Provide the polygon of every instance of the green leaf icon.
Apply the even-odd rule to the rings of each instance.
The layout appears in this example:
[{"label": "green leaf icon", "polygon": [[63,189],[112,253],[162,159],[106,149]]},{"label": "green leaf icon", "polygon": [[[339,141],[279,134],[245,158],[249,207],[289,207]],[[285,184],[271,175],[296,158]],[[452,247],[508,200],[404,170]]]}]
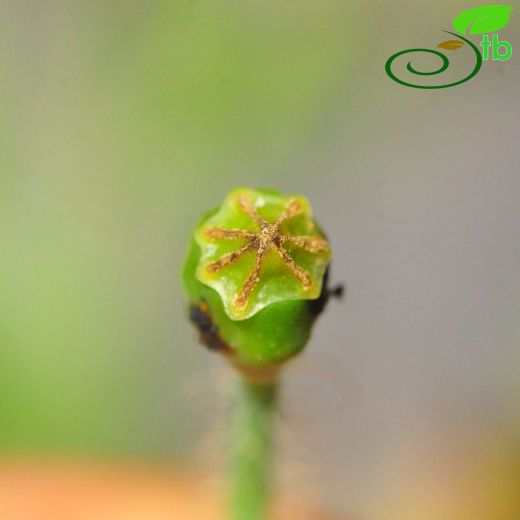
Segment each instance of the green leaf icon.
[{"label": "green leaf icon", "polygon": [[481,6],[467,10],[461,13],[454,18],[453,25],[456,31],[462,34],[469,32],[471,34],[482,34],[496,31],[506,26],[509,21],[510,11],[514,8],[506,5],[489,5],[487,6]]}]

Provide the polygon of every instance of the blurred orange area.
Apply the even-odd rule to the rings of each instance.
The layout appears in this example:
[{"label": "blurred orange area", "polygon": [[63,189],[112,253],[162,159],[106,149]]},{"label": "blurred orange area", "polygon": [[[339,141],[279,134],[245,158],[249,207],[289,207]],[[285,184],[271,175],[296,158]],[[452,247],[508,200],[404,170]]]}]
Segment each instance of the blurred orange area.
[{"label": "blurred orange area", "polygon": [[389,520],[518,520],[520,516],[520,466],[517,451],[509,444],[490,441],[472,444],[468,437],[466,448],[460,443],[433,447],[431,442],[429,454],[423,454],[429,439],[424,439],[416,446],[410,445],[408,454],[401,454],[399,459],[389,465],[392,469],[376,495],[372,497],[371,504],[370,518]]},{"label": "blurred orange area", "polygon": [[[64,462],[16,460],[0,460],[0,520],[200,520],[220,520],[226,518],[224,503],[219,497],[218,487],[205,479],[199,479],[193,475],[181,475],[164,469],[126,465],[113,465],[97,463],[68,463]],[[334,520],[329,516],[324,516],[315,511],[289,504],[283,504],[275,510],[274,518],[278,520],[287,519],[310,520]]]}]

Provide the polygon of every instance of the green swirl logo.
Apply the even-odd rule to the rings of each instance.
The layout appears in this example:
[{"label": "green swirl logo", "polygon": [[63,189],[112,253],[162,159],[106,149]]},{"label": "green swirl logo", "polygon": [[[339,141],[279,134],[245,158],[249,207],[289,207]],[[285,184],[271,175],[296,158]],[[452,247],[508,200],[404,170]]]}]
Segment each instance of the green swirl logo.
[{"label": "green swirl logo", "polygon": [[475,65],[472,71],[465,77],[460,80],[446,84],[436,85],[419,85],[407,82],[397,77],[392,70],[392,64],[396,58],[402,55],[414,53],[429,53],[439,57],[442,62],[441,66],[435,70],[428,72],[419,71],[414,68],[410,61],[407,65],[407,70],[413,74],[423,76],[431,76],[439,74],[448,69],[450,63],[448,57],[441,52],[433,49],[417,48],[400,51],[392,55],[387,61],[385,67],[386,72],[389,77],[402,85],[415,88],[426,89],[439,89],[452,87],[467,82],[478,73],[482,65],[482,56],[478,48],[469,40],[455,33],[444,31],[460,39],[455,41],[463,41],[471,47],[475,54]]},{"label": "green swirl logo", "polygon": [[[441,89],[456,86],[466,82],[473,78],[480,71],[483,61],[490,59],[490,46],[492,50],[492,61],[506,61],[512,56],[512,48],[510,42],[500,41],[497,34],[493,34],[491,41],[487,33],[499,30],[507,25],[512,7],[503,5],[492,5],[490,6],[482,6],[465,11],[456,16],[452,23],[457,33],[449,31],[443,31],[457,38],[439,43],[436,47],[447,51],[454,51],[466,45],[472,50],[475,58],[475,64],[472,70],[462,79],[443,84],[431,85],[423,85],[404,80],[397,76],[393,69],[394,61],[401,56],[409,54],[415,54],[419,53],[433,55],[441,60],[439,66],[433,71],[421,71],[414,67],[411,61],[407,63],[406,68],[408,72],[414,75],[424,77],[440,75],[450,67],[450,61],[447,55],[439,50],[424,48],[416,48],[399,51],[388,58],[385,65],[385,71],[392,80],[404,86],[422,89]],[[484,35],[480,44],[483,50],[483,54],[472,41],[462,35],[466,33]]]}]

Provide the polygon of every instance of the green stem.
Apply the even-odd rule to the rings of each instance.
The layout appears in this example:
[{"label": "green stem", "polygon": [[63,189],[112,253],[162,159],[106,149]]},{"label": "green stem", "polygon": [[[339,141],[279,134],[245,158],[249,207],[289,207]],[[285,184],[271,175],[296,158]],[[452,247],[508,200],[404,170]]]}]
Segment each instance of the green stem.
[{"label": "green stem", "polygon": [[241,378],[238,385],[233,421],[233,425],[231,473],[232,478],[231,515],[231,520],[265,520],[268,515],[268,507],[270,491],[271,469],[273,440],[272,427],[273,412],[276,406],[277,398],[277,386],[275,382],[265,385],[254,384]]}]

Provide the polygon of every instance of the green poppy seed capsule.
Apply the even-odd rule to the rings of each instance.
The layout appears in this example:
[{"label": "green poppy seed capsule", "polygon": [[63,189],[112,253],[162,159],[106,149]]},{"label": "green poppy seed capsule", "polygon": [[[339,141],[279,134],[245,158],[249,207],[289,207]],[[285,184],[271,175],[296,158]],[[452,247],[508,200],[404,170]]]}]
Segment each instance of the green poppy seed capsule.
[{"label": "green poppy seed capsule", "polygon": [[202,219],[194,231],[183,271],[183,281],[190,303],[190,318],[199,330],[201,343],[226,355],[247,375],[272,374],[284,362],[302,350],[308,340],[313,322],[326,300],[325,278],[331,254],[330,246],[312,217],[310,206],[306,198],[298,195],[287,196],[272,190],[256,190],[241,188],[230,192],[221,206],[208,212]]}]

